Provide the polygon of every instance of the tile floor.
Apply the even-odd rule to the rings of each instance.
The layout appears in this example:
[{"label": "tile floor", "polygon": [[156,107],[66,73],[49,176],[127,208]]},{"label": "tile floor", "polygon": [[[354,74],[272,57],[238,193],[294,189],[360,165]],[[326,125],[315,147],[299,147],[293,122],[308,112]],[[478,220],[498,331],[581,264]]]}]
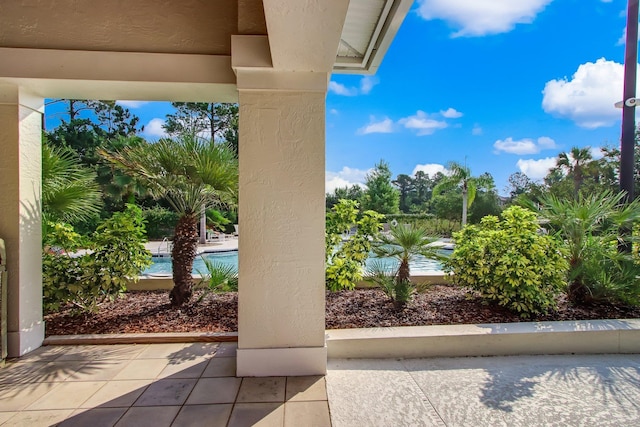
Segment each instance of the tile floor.
[{"label": "tile floor", "polygon": [[235,378],[235,343],[196,343],[191,344],[170,344],[43,347],[22,358],[9,362],[5,368],[0,369],[0,426],[8,426],[134,426],[138,427],[187,426],[331,426],[324,377]]}]

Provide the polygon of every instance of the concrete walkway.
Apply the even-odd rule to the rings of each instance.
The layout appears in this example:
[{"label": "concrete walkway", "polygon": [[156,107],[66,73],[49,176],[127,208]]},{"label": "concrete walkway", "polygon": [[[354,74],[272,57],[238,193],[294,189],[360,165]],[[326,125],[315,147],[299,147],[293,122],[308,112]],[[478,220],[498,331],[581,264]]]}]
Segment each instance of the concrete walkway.
[{"label": "concrete walkway", "polygon": [[332,359],[326,377],[235,378],[235,343],[192,343],[94,346],[56,346],[44,347],[0,369],[0,425],[5,426],[252,426],[359,426],[636,426],[640,425],[640,355],[535,356],[411,359]]},{"label": "concrete walkway", "polygon": [[388,359],[342,359],[330,360],[326,380],[333,427],[362,426],[616,426],[640,426],[640,355],[531,356],[447,358],[392,360]]}]

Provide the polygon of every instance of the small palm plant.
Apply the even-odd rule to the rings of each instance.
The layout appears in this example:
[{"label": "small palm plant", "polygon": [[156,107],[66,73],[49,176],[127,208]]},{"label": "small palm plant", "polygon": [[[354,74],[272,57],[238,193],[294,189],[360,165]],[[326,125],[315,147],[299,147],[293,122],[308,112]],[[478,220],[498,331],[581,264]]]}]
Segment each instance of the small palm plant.
[{"label": "small palm plant", "polygon": [[368,279],[379,285],[382,289],[394,302],[396,308],[401,309],[411,299],[414,287],[410,277],[410,263],[418,255],[433,259],[442,259],[435,246],[431,245],[436,239],[429,237],[425,228],[402,224],[391,228],[389,235],[381,235],[378,241],[374,243],[373,250],[376,256],[394,258],[399,261],[399,268],[394,271],[380,262],[373,262],[368,270]]},{"label": "small palm plant", "polygon": [[632,255],[617,251],[619,244],[628,244],[636,240],[630,236],[620,236],[620,229],[624,228],[629,229],[640,220],[640,201],[635,200],[628,204],[623,204],[624,194],[606,191],[599,194],[584,194],[579,192],[577,199],[560,199],[551,195],[541,200],[540,216],[549,221],[550,228],[564,241],[569,253],[569,283],[567,291],[569,299],[575,303],[581,304],[601,299],[631,303],[640,303],[640,267]]}]

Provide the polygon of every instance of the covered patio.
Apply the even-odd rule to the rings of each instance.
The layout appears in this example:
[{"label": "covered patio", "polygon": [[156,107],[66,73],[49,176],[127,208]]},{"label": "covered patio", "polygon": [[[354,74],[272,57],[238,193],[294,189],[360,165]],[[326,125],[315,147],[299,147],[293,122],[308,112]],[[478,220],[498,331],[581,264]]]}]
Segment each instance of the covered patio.
[{"label": "covered patio", "polygon": [[325,95],[332,72],[374,73],[413,1],[409,0],[343,0],[328,2],[317,0],[191,0],[172,2],[114,0],[106,2],[25,0],[0,4],[0,180],[0,236],[6,240],[8,256],[8,347],[10,357],[24,356],[40,347],[43,341],[41,257],[41,137],[45,98],[214,102],[238,102],[240,106],[239,140],[240,188],[239,330],[237,376],[286,376],[323,375],[326,371],[327,356],[324,326],[324,251]]}]

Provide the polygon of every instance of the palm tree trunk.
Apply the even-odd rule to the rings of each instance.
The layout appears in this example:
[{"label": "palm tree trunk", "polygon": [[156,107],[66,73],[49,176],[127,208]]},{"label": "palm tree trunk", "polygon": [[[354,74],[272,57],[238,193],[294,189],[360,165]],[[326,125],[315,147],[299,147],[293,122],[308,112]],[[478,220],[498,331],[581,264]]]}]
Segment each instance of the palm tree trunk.
[{"label": "palm tree trunk", "polygon": [[400,283],[404,281],[409,281],[410,279],[410,269],[408,260],[403,259],[399,267],[397,278],[398,282]]},{"label": "palm tree trunk", "polygon": [[461,224],[463,228],[466,225],[467,221],[468,201],[468,195],[467,191],[463,188],[462,199],[462,219]]},{"label": "palm tree trunk", "polygon": [[197,224],[197,214],[181,216],[176,225],[172,253],[172,260],[174,287],[170,293],[170,298],[172,306],[179,307],[190,300],[192,293],[192,273],[193,264],[196,254],[198,241]]}]

